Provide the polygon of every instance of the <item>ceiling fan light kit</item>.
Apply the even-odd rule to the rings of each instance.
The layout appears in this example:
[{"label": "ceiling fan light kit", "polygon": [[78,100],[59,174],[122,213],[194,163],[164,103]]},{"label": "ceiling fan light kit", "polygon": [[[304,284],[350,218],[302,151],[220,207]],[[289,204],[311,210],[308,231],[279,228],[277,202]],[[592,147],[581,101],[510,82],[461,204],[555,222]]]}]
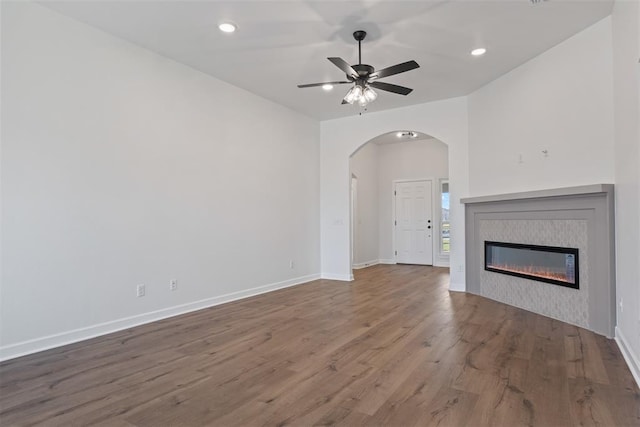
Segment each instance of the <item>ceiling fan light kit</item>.
[{"label": "ceiling fan light kit", "polygon": [[346,84],[354,84],[342,100],[342,104],[353,104],[357,101],[360,106],[365,106],[376,99],[378,95],[373,88],[407,96],[414,89],[388,83],[378,81],[378,79],[401,73],[415,69],[420,67],[415,60],[409,61],[376,71],[373,66],[366,64],[362,64],[361,57],[361,43],[366,36],[366,32],[362,30],[358,30],[353,33],[353,37],[358,43],[358,64],[351,65],[341,58],[337,57],[332,57],[326,58],[343,71],[346,75],[346,81],[340,81],[306,84],[298,85],[299,88],[316,87],[321,85],[324,89],[327,85]]},{"label": "ceiling fan light kit", "polygon": [[376,92],[371,88],[367,86],[364,90],[363,93],[362,97],[366,102],[370,102],[374,101],[377,97],[378,96]]},{"label": "ceiling fan light kit", "polygon": [[361,86],[356,84],[356,85],[349,90],[344,98],[345,103],[353,104],[353,103],[361,98],[363,91]]}]

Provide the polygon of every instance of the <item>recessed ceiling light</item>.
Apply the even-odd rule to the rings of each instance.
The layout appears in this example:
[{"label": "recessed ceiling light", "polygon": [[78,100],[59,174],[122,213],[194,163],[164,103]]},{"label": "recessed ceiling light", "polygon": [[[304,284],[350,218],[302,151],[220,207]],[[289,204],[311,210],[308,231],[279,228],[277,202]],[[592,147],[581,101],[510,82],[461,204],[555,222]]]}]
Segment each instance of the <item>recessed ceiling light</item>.
[{"label": "recessed ceiling light", "polygon": [[223,32],[228,33],[232,33],[236,31],[237,27],[235,24],[228,22],[224,22],[219,25],[219,29]]},{"label": "recessed ceiling light", "polygon": [[324,84],[323,86],[322,84],[322,89],[326,91],[329,91],[333,89],[333,85],[331,84]]},{"label": "recessed ceiling light", "polygon": [[485,54],[486,53],[486,49],[484,48],[477,48],[471,51],[471,55],[476,56],[480,56]]}]

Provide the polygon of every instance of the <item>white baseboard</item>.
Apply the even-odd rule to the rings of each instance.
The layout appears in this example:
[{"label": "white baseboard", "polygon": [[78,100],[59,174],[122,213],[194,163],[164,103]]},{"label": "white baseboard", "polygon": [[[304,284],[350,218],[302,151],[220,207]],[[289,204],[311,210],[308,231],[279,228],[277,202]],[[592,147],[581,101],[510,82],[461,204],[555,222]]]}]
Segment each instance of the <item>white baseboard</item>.
[{"label": "white baseboard", "polygon": [[458,283],[450,282],[449,286],[449,290],[451,291],[458,292],[466,292],[466,285],[464,282],[460,283]]},{"label": "white baseboard", "polygon": [[[442,267],[449,268],[450,266],[448,262],[435,260],[433,266],[438,267]],[[395,260],[396,259],[381,259],[376,263],[381,264],[397,264]],[[354,268],[356,268],[355,266],[354,264]]]},{"label": "white baseboard", "polygon": [[3,361],[89,339],[148,323],[241,299],[309,282],[320,278],[320,274],[313,274],[253,288],[167,308],[119,319],[65,332],[0,347],[0,361]]},{"label": "white baseboard", "polygon": [[352,266],[353,269],[360,269],[372,266],[379,264],[379,260],[373,260],[364,262],[360,263],[354,264]]},{"label": "white baseboard", "polygon": [[615,332],[615,339],[628,366],[638,386],[640,387],[640,360],[629,345],[628,342],[618,327],[616,325]]},{"label": "white baseboard", "polygon": [[353,281],[354,279],[353,274],[342,274],[326,273],[322,273],[321,276],[322,279],[332,280],[345,281]]}]

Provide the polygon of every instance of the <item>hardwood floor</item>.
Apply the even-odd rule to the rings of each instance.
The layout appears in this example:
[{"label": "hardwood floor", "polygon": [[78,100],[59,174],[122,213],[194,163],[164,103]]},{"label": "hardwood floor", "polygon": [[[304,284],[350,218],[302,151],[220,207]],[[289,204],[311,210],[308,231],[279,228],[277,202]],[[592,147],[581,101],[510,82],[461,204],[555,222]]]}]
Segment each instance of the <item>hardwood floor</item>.
[{"label": "hardwood floor", "polygon": [[614,342],[583,329],[473,295],[448,292],[447,269],[415,266],[377,266],[357,271],[355,283],[322,280],[138,327],[65,347],[5,362],[0,365],[0,425],[200,426],[263,425],[362,425],[407,426],[411,425],[494,426],[640,425],[640,393]]}]

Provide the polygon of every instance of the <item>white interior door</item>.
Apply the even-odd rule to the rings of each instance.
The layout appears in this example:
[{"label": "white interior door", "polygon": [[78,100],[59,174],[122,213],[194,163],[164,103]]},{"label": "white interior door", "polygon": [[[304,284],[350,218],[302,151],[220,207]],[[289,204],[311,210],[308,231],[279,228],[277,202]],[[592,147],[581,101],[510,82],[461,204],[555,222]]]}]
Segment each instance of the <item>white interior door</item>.
[{"label": "white interior door", "polygon": [[433,265],[433,233],[434,229],[432,203],[432,180],[401,182],[395,184],[395,232],[396,262],[410,264]]}]

